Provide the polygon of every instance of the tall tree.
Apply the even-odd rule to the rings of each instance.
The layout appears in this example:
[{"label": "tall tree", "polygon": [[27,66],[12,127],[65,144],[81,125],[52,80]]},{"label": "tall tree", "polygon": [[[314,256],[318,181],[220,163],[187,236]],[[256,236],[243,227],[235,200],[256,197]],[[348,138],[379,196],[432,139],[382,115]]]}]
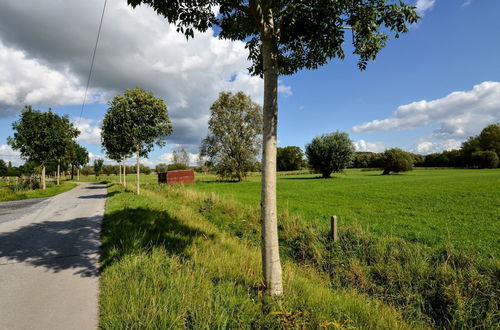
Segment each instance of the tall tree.
[{"label": "tall tree", "polygon": [[172,157],[172,163],[175,164],[182,164],[186,166],[184,167],[188,167],[190,162],[190,158],[188,152],[183,148],[177,150],[173,150]]},{"label": "tall tree", "polygon": [[276,154],[278,103],[278,76],[292,74],[303,68],[315,69],[334,58],[344,58],[345,30],[352,36],[353,53],[359,56],[358,66],[361,70],[365,69],[368,61],[374,59],[378,53],[386,44],[390,33],[394,33],[397,38],[401,32],[408,32],[408,23],[415,23],[418,18],[414,8],[398,0],[327,0],[323,1],[277,0],[270,1],[256,0],[207,0],[185,1],[163,0],[127,0],[134,7],[143,3],[152,6],[157,13],[164,16],[168,22],[176,24],[179,31],[188,38],[194,36],[194,30],[205,31],[215,24],[220,30],[218,37],[225,39],[245,41],[249,51],[249,58],[252,62],[251,72],[264,78],[262,180],[262,230],[263,272],[268,294],[279,296],[282,292],[281,266],[278,247],[276,192]]},{"label": "tall tree", "polygon": [[219,97],[211,106],[211,115],[209,121],[209,134],[203,141],[200,150],[201,156],[207,156],[209,160],[214,166],[215,171],[220,177],[235,179],[241,181],[245,179],[247,172],[251,171],[256,160],[261,144],[262,110],[260,106],[252,101],[250,97],[241,92],[235,94],[222,92]]},{"label": "tall tree", "polygon": [[42,188],[46,189],[45,176],[45,168],[50,161],[60,161],[67,152],[67,148],[78,135],[79,131],[72,125],[67,116],[59,116],[51,111],[43,112],[35,110],[30,106],[26,106],[21,114],[19,119],[12,124],[14,135],[8,138],[8,142],[14,150],[19,150],[22,157],[42,167]]},{"label": "tall tree", "polygon": [[[139,88],[127,89],[123,95],[117,95],[111,102],[108,110],[108,114],[114,114],[109,118],[117,118],[116,123],[124,139],[113,141],[113,134],[110,134],[110,151],[112,156],[125,152],[125,154],[136,153],[136,171],[137,175],[136,184],[136,193],[140,195],[140,157],[147,157],[148,153],[153,149],[154,145],[163,146],[166,144],[166,137],[171,134],[172,128],[170,120],[168,116],[166,104],[160,99],[155,97],[152,93]],[[103,141],[107,139],[107,134],[103,132]],[[123,143],[120,147],[116,145]]]},{"label": "tall tree", "polygon": [[0,177],[3,177],[7,175],[9,169],[4,160],[0,159]]}]

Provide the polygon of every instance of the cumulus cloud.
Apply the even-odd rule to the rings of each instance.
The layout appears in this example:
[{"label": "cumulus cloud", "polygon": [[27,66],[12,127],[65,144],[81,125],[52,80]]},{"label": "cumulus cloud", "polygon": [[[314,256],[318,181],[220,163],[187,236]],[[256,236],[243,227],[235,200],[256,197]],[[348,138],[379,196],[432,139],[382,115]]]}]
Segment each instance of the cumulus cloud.
[{"label": "cumulus cloud", "polygon": [[[244,43],[217,39],[211,29],[204,33],[199,33],[188,41],[149,7],[139,7],[134,10],[123,1],[108,2],[102,29],[99,47],[97,51],[91,83],[91,97],[104,103],[127,88],[139,87],[149,90],[166,101],[174,127],[171,141],[182,144],[198,144],[206,134],[209,108],[221,90],[244,91],[260,104],[263,96],[263,84],[261,79],[249,75],[247,69],[250,65]],[[102,4],[101,0],[75,1],[46,0],[42,3],[36,0],[5,0],[0,3],[0,52],[7,52],[8,60],[1,58],[0,71],[6,71],[11,77],[18,76],[18,71],[24,72],[23,83],[11,83],[17,79],[0,77],[0,87],[5,80],[11,84],[0,88],[0,105],[4,104],[13,109],[25,103],[43,106],[78,104],[83,100],[82,88],[86,82]],[[291,88],[280,83],[280,91],[285,95],[291,94]],[[14,111],[0,110],[4,116],[13,115]],[[27,98],[28,91],[36,91],[40,90]]]},{"label": "cumulus cloud", "polygon": [[33,59],[28,58],[24,52],[16,49],[4,46],[0,40],[0,84],[0,118],[8,117],[16,113],[23,108],[24,105],[35,104],[40,104],[49,106],[68,105],[77,104],[82,101],[84,92],[78,83],[78,79],[67,68],[63,68],[59,71],[50,68]]},{"label": "cumulus cloud", "polygon": [[80,131],[80,135],[75,139],[79,142],[84,142],[90,144],[97,145],[101,145],[101,122],[91,119],[81,118],[81,120],[75,119],[74,122],[75,127]]},{"label": "cumulus cloud", "polygon": [[5,144],[1,145],[0,146],[0,159],[5,161],[7,164],[10,160],[14,166],[18,166],[23,164],[24,163],[22,160],[19,152],[12,149],[9,145]]},{"label": "cumulus cloud", "polygon": [[354,142],[354,144],[356,151],[365,152],[379,152],[384,151],[386,145],[382,142],[366,142],[365,140],[361,139],[361,140]]},{"label": "cumulus cloud", "polygon": [[487,81],[474,86],[471,90],[454,92],[442,98],[430,101],[423,100],[398,107],[391,117],[381,120],[376,120],[352,127],[354,132],[370,132],[412,129],[434,125],[439,125],[438,129],[434,130],[432,137],[440,140],[459,139],[464,139],[470,136],[476,135],[488,124],[500,121],[500,82]]},{"label": "cumulus cloud", "polygon": [[423,138],[416,143],[414,147],[410,149],[410,151],[419,154],[426,154],[442,152],[443,150],[447,150],[458,149],[460,148],[462,141],[454,139],[449,139],[442,141],[430,141]]}]

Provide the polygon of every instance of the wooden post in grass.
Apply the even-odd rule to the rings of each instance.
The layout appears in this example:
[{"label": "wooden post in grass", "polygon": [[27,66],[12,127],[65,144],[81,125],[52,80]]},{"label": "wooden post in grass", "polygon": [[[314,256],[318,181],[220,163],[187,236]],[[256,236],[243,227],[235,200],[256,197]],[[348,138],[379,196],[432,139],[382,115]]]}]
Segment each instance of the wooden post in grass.
[{"label": "wooden post in grass", "polygon": [[338,241],[338,229],[337,218],[334,214],[331,218],[331,232],[332,238],[334,242]]}]

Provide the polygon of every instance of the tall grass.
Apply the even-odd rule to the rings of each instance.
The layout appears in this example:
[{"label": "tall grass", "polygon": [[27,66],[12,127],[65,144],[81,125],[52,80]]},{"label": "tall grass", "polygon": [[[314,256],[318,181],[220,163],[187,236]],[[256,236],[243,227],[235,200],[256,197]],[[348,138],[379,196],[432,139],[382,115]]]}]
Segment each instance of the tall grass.
[{"label": "tall grass", "polygon": [[[396,237],[375,234],[362,229],[358,226],[347,226],[340,228],[340,242],[332,242],[329,233],[310,225],[298,216],[285,211],[280,214],[279,222],[281,251],[285,259],[304,268],[310,267],[327,276],[334,290],[348,289],[369,295],[395,307],[402,313],[406,321],[420,321],[434,327],[445,328],[492,328],[498,326],[499,322],[500,273],[498,260],[494,257],[486,258],[471,250],[457,248],[452,245],[430,246]],[[222,230],[257,248],[260,244],[259,213],[258,208],[221,198],[215,193],[202,193],[181,187],[170,187],[151,185],[149,189],[180,205],[187,205]]]},{"label": "tall grass", "polygon": [[[192,192],[165,188],[145,189],[140,197],[116,185],[110,184],[102,233],[102,270],[100,300],[100,327],[107,329],[158,329],[173,328],[206,329],[238,328],[245,329],[292,329],[315,328],[348,329],[352,328],[387,329],[422,328],[422,323],[414,320],[404,320],[398,311],[375,298],[348,288],[333,288],[328,274],[313,266],[297,262],[291,257],[284,261],[284,283],[286,294],[282,299],[269,299],[263,295],[260,265],[260,251],[256,243],[251,240],[242,240],[210,219],[216,212],[237,212],[215,202],[209,212],[193,206],[197,203],[204,205],[205,196]],[[244,218],[234,218],[233,221],[244,222]]]}]

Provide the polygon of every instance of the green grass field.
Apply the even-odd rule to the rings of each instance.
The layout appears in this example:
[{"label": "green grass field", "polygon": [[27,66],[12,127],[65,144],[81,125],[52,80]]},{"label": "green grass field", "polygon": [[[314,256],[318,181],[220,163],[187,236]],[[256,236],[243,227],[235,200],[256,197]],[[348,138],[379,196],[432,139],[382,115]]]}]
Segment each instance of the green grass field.
[{"label": "green grass field", "polygon": [[5,184],[0,186],[0,202],[36,198],[51,197],[70,190],[74,188],[77,185],[74,183],[66,182],[62,182],[62,184],[58,186],[53,183],[47,183],[47,187],[45,190],[39,189],[30,190],[14,191],[11,186]]},{"label": "green grass field", "polygon": [[[500,170],[419,170],[399,175],[381,176],[379,172],[349,171],[332,179],[318,179],[309,174],[279,176],[278,181],[280,247],[284,265],[286,295],[284,300],[269,302],[260,296],[259,243],[259,175],[252,175],[247,182],[217,182],[213,176],[197,176],[199,181],[196,185],[177,186],[157,185],[155,175],[141,176],[143,196],[133,195],[134,176],[128,176],[128,191],[115,184],[110,186],[103,229],[103,266],[101,304],[101,327],[106,328],[160,328],[172,323],[175,327],[284,328],[323,327],[338,328],[397,328],[427,326],[441,328],[491,328],[500,323],[498,303],[500,294],[498,253],[499,190]],[[328,234],[329,218],[332,213],[340,217],[340,242],[332,242]],[[118,181],[113,176],[99,180]]]},{"label": "green grass field", "polygon": [[[305,221],[322,229],[328,228],[331,215],[337,215],[341,226],[345,224],[357,224],[364,228],[379,234],[388,234],[427,244],[431,246],[451,243],[459,247],[478,250],[484,255],[497,255],[500,251],[500,170],[472,170],[450,169],[418,170],[398,175],[382,176],[379,172],[365,172],[358,170],[348,170],[346,175],[336,175],[331,179],[320,179],[316,175],[282,176],[278,177],[278,204],[280,210],[299,215]],[[236,183],[226,183],[207,180],[192,187],[202,192],[215,192],[225,198],[229,198],[248,205],[258,207],[260,200],[260,177],[250,177],[248,182]]]}]

